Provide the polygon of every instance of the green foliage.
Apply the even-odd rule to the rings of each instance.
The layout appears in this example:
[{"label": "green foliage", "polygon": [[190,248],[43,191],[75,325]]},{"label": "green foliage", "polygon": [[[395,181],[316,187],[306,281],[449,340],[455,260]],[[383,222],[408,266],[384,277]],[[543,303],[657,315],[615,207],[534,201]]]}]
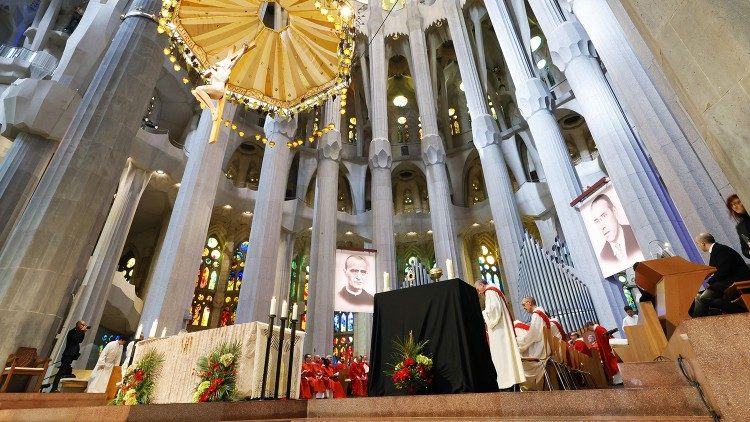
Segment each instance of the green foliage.
[{"label": "green foliage", "polygon": [[139,361],[130,366],[127,370],[117,395],[110,404],[117,405],[127,405],[146,404],[150,403],[151,397],[155,382],[158,378],[165,359],[163,354],[153,349],[147,351]]},{"label": "green foliage", "polygon": [[241,344],[239,341],[230,343],[223,343],[206,356],[202,356],[198,361],[196,365],[196,372],[200,379],[195,389],[193,396],[193,402],[200,402],[235,401],[238,399],[236,390],[237,364],[239,358],[241,354]]},{"label": "green foliage", "polygon": [[433,364],[432,358],[420,353],[428,341],[419,342],[415,341],[410,330],[408,337],[402,338],[396,338],[393,342],[394,351],[393,356],[392,370],[385,372],[394,381],[394,386],[398,389],[405,389],[411,394],[427,391],[433,382],[432,370]]}]

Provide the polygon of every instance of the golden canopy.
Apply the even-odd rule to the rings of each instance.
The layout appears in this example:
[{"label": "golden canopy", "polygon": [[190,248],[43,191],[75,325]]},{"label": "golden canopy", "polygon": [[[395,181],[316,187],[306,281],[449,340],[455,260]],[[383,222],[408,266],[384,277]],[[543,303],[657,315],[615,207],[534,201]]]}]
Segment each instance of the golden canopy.
[{"label": "golden canopy", "polygon": [[353,52],[353,39],[345,27],[342,31],[340,21],[334,22],[315,8],[316,0],[276,0],[289,18],[282,28],[273,29],[264,25],[261,9],[274,7],[272,2],[253,0],[166,0],[172,4],[165,27],[181,49],[186,59],[204,78],[209,69],[232,52],[240,50],[246,45],[255,45],[237,61],[226,84],[230,96],[252,106],[263,106],[280,113],[295,112],[321,101],[335,90],[345,87]]}]

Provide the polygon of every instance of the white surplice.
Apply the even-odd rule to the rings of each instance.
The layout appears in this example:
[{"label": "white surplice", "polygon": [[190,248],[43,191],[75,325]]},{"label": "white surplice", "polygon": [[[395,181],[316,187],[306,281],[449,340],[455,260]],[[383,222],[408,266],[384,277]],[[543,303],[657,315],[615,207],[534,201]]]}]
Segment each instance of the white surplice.
[{"label": "white surplice", "polygon": [[508,388],[516,384],[524,383],[525,379],[523,367],[519,350],[514,340],[513,323],[504,300],[495,291],[489,289],[485,291],[485,309],[482,313],[486,324],[492,361],[497,373],[497,384],[500,389]]},{"label": "white surplice", "polygon": [[111,375],[112,369],[120,364],[123,350],[123,346],[116,340],[108,343],[102,351],[98,359],[95,367],[91,374],[86,391],[88,393],[102,393],[106,392],[107,386]]},{"label": "white surplice", "polygon": [[544,378],[544,370],[549,353],[545,346],[543,334],[543,327],[547,326],[542,317],[535,313],[532,313],[528,331],[523,335],[517,337],[519,347],[521,356],[538,359],[538,361],[523,361],[523,366],[526,380],[521,387],[522,391],[538,390],[542,390]]}]

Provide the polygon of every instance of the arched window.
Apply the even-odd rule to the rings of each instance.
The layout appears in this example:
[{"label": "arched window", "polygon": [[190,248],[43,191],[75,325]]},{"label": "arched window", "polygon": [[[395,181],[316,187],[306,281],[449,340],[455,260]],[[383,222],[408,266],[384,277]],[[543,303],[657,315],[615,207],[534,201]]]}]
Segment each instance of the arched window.
[{"label": "arched window", "polygon": [[499,263],[498,262],[494,252],[489,249],[484,243],[480,247],[480,254],[478,258],[478,262],[482,278],[490,284],[496,285],[503,290],[500,275]]},{"label": "arched window", "polygon": [[303,298],[303,311],[300,317],[300,326],[302,331],[306,331],[306,323],[307,315],[306,317],[308,301],[309,293],[309,279],[310,267],[306,266],[304,271]]},{"label": "arched window", "polygon": [[190,325],[194,327],[208,327],[212,310],[214,295],[217,285],[221,263],[222,255],[222,246],[215,235],[209,235],[205,244],[201,260],[191,311],[192,318]]},{"label": "arched window", "polygon": [[249,242],[246,241],[239,244],[235,250],[231,259],[229,273],[226,286],[224,302],[219,321],[219,326],[224,326],[233,325],[235,320],[238,297],[244,274],[245,261]]},{"label": "arched window", "polygon": [[136,259],[134,254],[132,250],[130,250],[122,255],[118,263],[117,270],[119,272],[124,272],[124,276],[125,280],[129,282],[133,276],[134,271],[136,263]]}]

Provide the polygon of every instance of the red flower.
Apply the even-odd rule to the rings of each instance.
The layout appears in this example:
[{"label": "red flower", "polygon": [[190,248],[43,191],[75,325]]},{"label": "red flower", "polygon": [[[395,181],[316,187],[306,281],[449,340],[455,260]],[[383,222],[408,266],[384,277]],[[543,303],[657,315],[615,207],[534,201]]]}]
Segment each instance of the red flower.
[{"label": "red flower", "polygon": [[411,366],[415,364],[415,360],[412,358],[411,357],[407,357],[403,362],[403,365],[409,367],[407,366]]}]

